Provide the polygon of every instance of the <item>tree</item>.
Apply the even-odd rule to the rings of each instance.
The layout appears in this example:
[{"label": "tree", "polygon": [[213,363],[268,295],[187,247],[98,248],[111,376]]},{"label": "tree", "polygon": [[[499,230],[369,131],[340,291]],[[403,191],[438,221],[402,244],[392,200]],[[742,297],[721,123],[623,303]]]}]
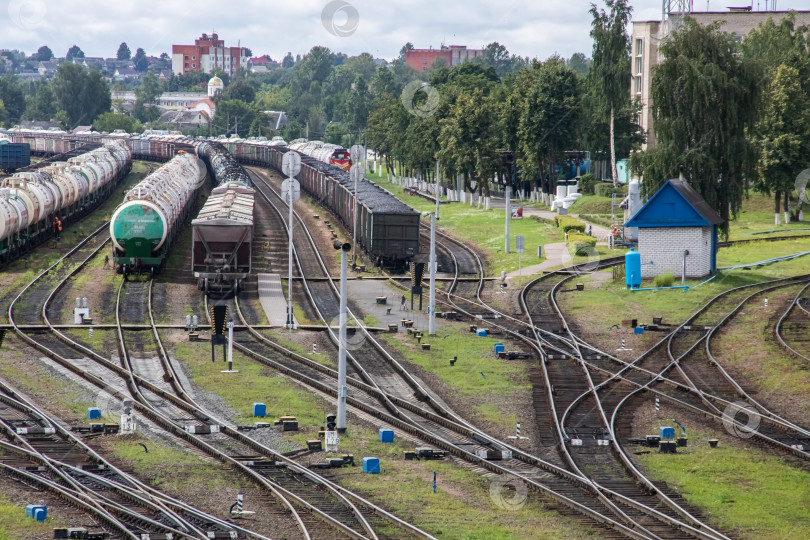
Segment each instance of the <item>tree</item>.
[{"label": "tree", "polygon": [[3,101],[5,110],[7,115],[6,120],[11,124],[18,122],[24,113],[26,108],[25,93],[22,86],[22,81],[11,73],[7,73],[0,78],[0,100]]},{"label": "tree", "polygon": [[54,55],[51,49],[46,45],[40,47],[35,55],[34,55],[38,61],[48,61],[52,59]]},{"label": "tree", "polygon": [[589,86],[591,93],[609,116],[611,169],[614,188],[618,181],[615,147],[615,113],[617,109],[624,107],[629,100],[628,88],[630,87],[630,39],[626,30],[632,9],[627,0],[605,0],[609,13],[597,9],[596,4],[591,5],[590,13],[593,17],[591,36],[594,40],[592,65],[589,74]]},{"label": "tree", "polygon": [[25,114],[26,118],[33,120],[50,120],[56,112],[55,101],[54,95],[48,82],[42,82],[38,84],[36,93],[29,102]]},{"label": "tree", "polygon": [[461,94],[450,108],[448,117],[441,121],[438,156],[445,165],[451,165],[454,170],[479,180],[478,184],[484,187],[484,196],[489,196],[489,182],[486,180],[492,177],[499,163],[498,144],[498,133],[496,129],[497,117],[491,98],[487,97],[479,87],[468,93]]},{"label": "tree", "polygon": [[756,166],[757,180],[754,187],[759,191],[768,194],[774,193],[775,211],[775,224],[780,225],[780,198],[785,193],[785,223],[789,221],[788,195],[793,190],[796,174],[810,166],[808,155],[810,148],[810,102],[807,92],[802,88],[799,70],[781,63],[776,69],[773,78],[763,93],[763,107],[752,138],[759,149],[759,159]]},{"label": "tree", "polygon": [[63,121],[70,128],[83,124],[91,124],[98,114],[110,111],[111,105],[111,100],[109,87],[97,70],[88,71],[80,65],[65,63],[60,66],[51,83],[56,104],[60,112],[64,112]]},{"label": "tree", "polygon": [[566,63],[568,67],[569,67],[579,75],[586,77],[590,69],[592,62],[590,58],[587,58],[582,52],[575,52]]},{"label": "tree", "polygon": [[66,61],[70,62],[77,58],[84,58],[85,56],[84,52],[75,44],[71,46],[66,54]]},{"label": "tree", "polygon": [[[518,94],[511,102],[518,107],[516,136],[518,149],[521,154],[518,163],[525,178],[545,177],[544,189],[545,193],[552,193],[555,179],[552,172],[562,152],[573,147],[577,137],[576,128],[581,100],[578,76],[557,57],[553,57],[543,63],[536,63],[530,68],[521,71],[512,89]],[[543,175],[546,165],[549,172]]]},{"label": "tree", "polygon": [[244,80],[238,80],[231,83],[224,91],[219,99],[224,100],[229,100],[236,99],[248,103],[252,103],[256,97],[256,91],[252,85]]},{"label": "tree", "polygon": [[414,45],[410,42],[406,42],[406,43],[401,49],[399,53],[399,59],[403,62],[405,61],[405,57],[407,52],[413,49],[414,49]]},{"label": "tree", "polygon": [[[796,159],[795,145],[808,138],[803,134],[805,118],[804,111],[810,98],[810,59],[805,52],[808,44],[808,29],[803,26],[796,27],[793,13],[776,23],[770,17],[757,28],[751,31],[741,45],[744,58],[756,67],[764,91],[757,109],[759,117],[751,138],[759,156],[755,189],[775,196],[775,224],[780,224],[780,195],[784,193],[785,222],[789,222],[790,210],[790,195],[793,189],[793,181],[786,182],[787,175],[795,178],[798,171],[807,167],[808,159]],[[774,110],[775,101],[786,104],[786,110]],[[802,155],[807,155],[807,144],[802,144]],[[801,207],[799,203],[796,215],[798,220]],[[796,112],[794,116],[789,116],[788,111]]]},{"label": "tree", "polygon": [[107,112],[98,116],[93,123],[93,127],[96,131],[103,132],[112,132],[118,129],[122,130],[128,133],[133,133],[141,131],[142,127],[140,123],[129,115],[121,114],[111,112]]},{"label": "tree", "polygon": [[117,60],[131,60],[131,52],[126,42],[122,42],[119,46],[117,53]]},{"label": "tree", "polygon": [[651,95],[657,144],[655,148],[631,155],[631,168],[644,175],[643,194],[649,197],[668,179],[678,175],[681,168],[691,185],[724,220],[722,231],[727,237],[729,217],[736,216],[742,202],[745,178],[753,175],[753,151],[745,132],[754,126],[760,81],[752,64],[738,55],[736,44],[731,36],[720,31],[717,23],[704,26],[687,17],[680,29],[661,45],[662,61],[654,73],[651,88]]},{"label": "tree", "polygon": [[227,100],[218,102],[216,113],[212,123],[212,129],[215,134],[240,134],[245,137],[249,132],[249,129],[257,115],[257,111],[250,105],[244,102],[237,100]]},{"label": "tree", "polygon": [[145,104],[153,104],[162,93],[161,85],[154,73],[146,73],[143,77],[139,86],[135,90],[136,99]]},{"label": "tree", "polygon": [[136,51],[135,57],[133,58],[133,62],[135,70],[142,72],[146,72],[148,69],[148,60],[145,52],[142,48],[138,48]]},{"label": "tree", "polygon": [[292,52],[288,52],[286,56],[283,59],[281,64],[283,68],[291,68],[295,65],[295,61],[291,53]]}]

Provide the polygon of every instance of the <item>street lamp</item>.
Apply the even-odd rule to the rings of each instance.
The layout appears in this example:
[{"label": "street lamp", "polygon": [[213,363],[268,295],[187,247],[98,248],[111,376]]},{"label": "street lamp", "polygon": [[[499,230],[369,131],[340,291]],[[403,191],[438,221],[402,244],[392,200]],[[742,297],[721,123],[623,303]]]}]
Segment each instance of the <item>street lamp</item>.
[{"label": "street lamp", "polygon": [[346,351],[347,313],[347,254],[352,248],[352,244],[335,241],[333,245],[335,249],[341,252],[340,304],[340,309],[339,320],[340,324],[339,333],[339,355],[338,378],[337,431],[343,434],[346,430],[346,403],[347,397],[346,376],[347,378]]}]

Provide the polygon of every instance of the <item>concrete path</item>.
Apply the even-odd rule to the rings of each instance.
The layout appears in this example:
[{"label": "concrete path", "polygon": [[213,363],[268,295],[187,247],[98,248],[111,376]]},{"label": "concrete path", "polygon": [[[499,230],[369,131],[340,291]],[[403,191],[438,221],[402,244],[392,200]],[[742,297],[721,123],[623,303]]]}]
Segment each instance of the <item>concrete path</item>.
[{"label": "concrete path", "polygon": [[287,303],[282,290],[282,284],[279,274],[258,274],[258,287],[260,303],[267,317],[268,323],[272,326],[285,327],[287,319]]},{"label": "concrete path", "polygon": [[[549,210],[542,209],[535,206],[529,206],[529,201],[521,201],[513,199],[511,203],[512,208],[523,206],[523,217],[536,216],[544,219],[553,220],[558,214]],[[596,237],[598,243],[603,243],[607,244],[610,234],[609,228],[599,225],[589,223],[586,219],[580,218],[578,214],[567,214],[572,217],[577,218],[587,223],[592,229],[592,235]],[[492,198],[490,204],[491,208],[502,210],[505,208],[505,199],[501,198]]]}]

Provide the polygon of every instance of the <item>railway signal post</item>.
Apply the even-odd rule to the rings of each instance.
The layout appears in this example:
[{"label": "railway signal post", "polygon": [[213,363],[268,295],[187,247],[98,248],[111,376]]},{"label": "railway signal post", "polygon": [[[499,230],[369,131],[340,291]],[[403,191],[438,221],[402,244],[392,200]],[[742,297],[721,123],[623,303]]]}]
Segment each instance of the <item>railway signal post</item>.
[{"label": "railway signal post", "polygon": [[301,159],[299,154],[294,151],[289,151],[284,154],[282,161],[282,170],[289,178],[282,183],[282,199],[288,202],[289,216],[288,230],[289,234],[288,261],[288,305],[286,326],[290,331],[294,328],[293,304],[292,300],[293,270],[293,205],[300,197],[300,183],[293,177],[300,172],[301,164]]},{"label": "railway signal post", "polygon": [[511,186],[507,185],[505,191],[505,253],[510,253],[510,231],[511,209]]},{"label": "railway signal post", "polygon": [[435,314],[436,306],[436,294],[435,290],[436,282],[436,274],[437,266],[435,246],[436,242],[436,214],[431,213],[431,238],[429,260],[428,264],[430,273],[429,304],[428,310],[429,316],[428,335],[436,335],[436,318]]},{"label": "railway signal post", "polygon": [[356,264],[356,248],[357,226],[357,188],[359,179],[364,177],[364,160],[366,153],[365,148],[361,145],[353,145],[350,150],[350,154],[353,164],[350,170],[350,174],[354,184],[354,198],[352,239],[352,257],[353,265]]},{"label": "railway signal post", "polygon": [[336,427],[338,433],[345,433],[346,429],[346,409],[347,393],[346,378],[347,374],[346,353],[347,311],[347,256],[348,252],[351,248],[351,244],[336,241],[333,247],[341,252],[340,306],[339,319],[340,323],[339,336],[338,394],[337,413],[337,420]]}]

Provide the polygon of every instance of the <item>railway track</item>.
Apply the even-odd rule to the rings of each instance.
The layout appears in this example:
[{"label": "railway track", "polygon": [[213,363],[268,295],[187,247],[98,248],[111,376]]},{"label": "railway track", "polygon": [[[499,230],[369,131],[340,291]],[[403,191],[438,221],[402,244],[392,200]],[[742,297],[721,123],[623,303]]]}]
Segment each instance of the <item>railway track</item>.
[{"label": "railway track", "polygon": [[809,283],[800,290],[775,324],[774,331],[774,336],[778,343],[790,353],[803,362],[810,364],[810,349],[807,348],[810,341],[810,304]]},{"label": "railway track", "polygon": [[[18,294],[9,307],[9,320],[22,340],[73,372],[99,387],[115,394],[122,400],[128,396],[106,382],[114,380],[116,374],[108,370],[90,372],[91,367],[84,357],[62,340],[69,341],[65,336],[52,329],[50,333],[41,331],[32,332],[19,329],[15,308],[19,306],[22,313],[20,320],[33,318],[30,308],[48,323],[48,305],[60,287],[106,245],[106,241],[98,242],[99,237],[104,238],[106,223],[84,240],[53,265],[44,271]],[[169,534],[176,530],[145,516],[138,517],[137,512],[129,511],[129,524],[105,515],[103,521],[129,538],[149,530],[147,526],[153,528],[152,533]],[[29,413],[43,419],[36,429],[48,427],[47,432],[40,434],[46,436],[42,443],[49,447],[51,452],[62,453],[70,457],[72,452],[55,438],[67,439],[71,437],[40,411],[29,405]],[[181,522],[181,527],[194,533],[201,532],[196,537],[205,538],[208,532],[215,534],[236,529],[232,527],[219,527],[219,530],[203,531],[196,525],[190,528],[188,523]],[[101,485],[106,489],[112,489],[108,479],[91,478],[86,481],[93,485]],[[40,454],[40,458],[51,463],[51,467],[57,467],[52,458],[29,446],[27,450]],[[124,474],[110,465],[105,470],[113,471],[118,475]],[[52,272],[56,273],[52,279],[44,279]],[[162,526],[164,531],[156,533],[154,529]],[[70,462],[58,466],[75,467]],[[60,473],[62,478],[68,478],[67,473]],[[98,455],[94,454],[92,459],[101,460]],[[77,445],[81,449],[86,452],[88,448]],[[31,297],[25,295],[30,289]],[[147,507],[147,512],[155,511]],[[103,362],[111,363],[102,358]]]},{"label": "railway track", "polygon": [[[218,450],[200,435],[190,434],[182,422],[192,417],[205,423],[211,417],[167,391],[159,385],[138,375],[131,359],[127,359],[127,349],[120,314],[119,319],[119,340],[122,360],[126,368],[117,365],[53,328],[47,316],[48,300],[42,308],[43,317],[51,330],[51,334],[40,333],[35,340],[16,327],[14,316],[14,305],[26,291],[24,289],[10,306],[9,313],[16,330],[26,342],[49,356],[84,379],[114,395],[116,399],[122,400],[131,395],[135,397],[134,407],[141,415],[201,452],[220,460],[253,480],[273,494],[286,506],[287,514],[293,515],[304,538],[310,538],[309,530],[291,501],[304,510],[306,521],[321,521],[326,522],[315,529],[333,536],[339,532],[347,537],[360,538],[378,538],[372,531],[364,531],[365,518],[356,511],[351,512],[364,532],[358,532],[318,509],[303,499],[279,486],[275,486],[268,478],[275,474],[288,475],[297,489],[300,484],[329,484],[310,471],[302,470],[294,463],[284,463],[286,458],[258,444],[226,425],[220,425],[220,432],[240,440],[245,445],[253,449],[253,454],[263,452],[273,460],[275,471],[253,471],[250,465],[255,465],[259,469],[267,469],[266,460],[254,460],[250,463],[243,463]],[[179,416],[181,424],[163,414],[161,410],[155,410],[147,395],[161,403],[163,411],[170,411],[170,404],[180,410],[184,416]],[[93,256],[92,251],[83,262],[78,264],[67,276],[63,276],[48,298],[49,301],[71,274],[75,272]],[[45,271],[40,277],[62,265],[56,265]],[[345,500],[346,495],[342,492],[335,497]],[[118,386],[111,386],[111,381],[121,381]],[[292,472],[280,471],[291,465]],[[28,288],[34,288],[35,280]],[[369,505],[372,510],[377,510],[373,505]],[[338,491],[327,486],[327,490]],[[80,245],[72,254],[79,250]]]},{"label": "railway track", "polygon": [[[445,423],[443,432],[437,432],[436,427],[432,427],[433,431],[428,428],[427,431],[418,432],[424,441],[426,436],[432,442],[444,448],[449,448],[451,452],[459,450],[459,447],[452,444],[447,444],[451,442],[447,436],[447,429],[458,434],[463,431],[473,440],[472,445],[477,444],[489,449],[491,451],[495,447],[502,451],[505,447],[493,439],[482,434],[480,431],[472,428],[462,421],[460,422],[452,422],[454,425],[449,426]],[[306,359],[300,357],[296,360],[300,363],[310,363],[309,367],[314,373],[303,375],[299,372],[300,368],[296,366],[273,366],[280,367],[282,371],[301,380],[305,379],[307,383],[314,386],[319,385],[322,390],[329,393],[329,385],[318,381],[319,373],[327,372],[331,370]],[[634,510],[647,515],[652,514],[657,520],[670,521],[673,527],[678,530],[683,529],[690,530],[691,526],[680,522],[676,519],[670,517],[653,509],[647,508],[628,497],[626,498],[620,494],[611,492],[611,495],[615,495],[622,499],[623,503]],[[519,457],[515,459],[515,469],[520,469],[521,464],[524,468],[527,462],[531,465],[545,467],[557,474],[566,475],[566,473],[557,467],[532,456],[529,456],[516,449],[515,450]],[[423,415],[425,414],[425,407],[424,403],[417,405],[398,396],[387,396],[377,396],[381,403],[385,403],[390,410],[389,401],[393,401],[398,407],[407,408],[404,404],[410,405]],[[392,413],[395,417],[389,420],[398,420],[401,422],[391,422],[400,427],[408,431],[409,426],[419,427],[420,422],[410,419],[399,411],[394,410]],[[445,410],[441,412],[445,416],[439,415],[432,421],[438,420],[440,425],[443,417],[446,423],[448,415],[455,420],[454,415]],[[694,529],[691,533],[696,536],[713,537],[717,537],[709,533]],[[264,342],[270,347],[275,346],[271,342],[256,332],[254,337]],[[634,534],[640,534],[645,537],[655,537],[655,535],[646,531],[642,527],[640,533],[634,531]],[[622,518],[628,521],[634,526],[638,526],[638,524],[629,519],[622,510],[618,512]],[[360,380],[350,379],[349,383],[356,387],[364,384]],[[366,407],[368,403],[356,402],[350,404],[357,407]],[[262,354],[256,353],[253,358],[259,358],[266,361],[269,359]],[[568,481],[576,478],[578,482],[582,482],[582,477],[572,476],[568,473]],[[494,465],[484,460],[476,460],[478,456],[473,461],[479,464],[483,461],[488,467]],[[615,508],[608,510],[602,507],[602,511],[608,514],[618,511]],[[378,409],[370,412],[380,418],[381,411]],[[379,388],[374,389],[371,385],[367,385],[365,390],[378,391]],[[424,421],[420,421],[423,429],[427,427]],[[442,438],[437,438],[436,434],[441,434]],[[591,493],[589,498],[593,499],[593,493]],[[537,483],[530,480],[530,484],[535,484]],[[276,345],[275,345],[277,349],[284,349]],[[432,400],[431,405],[436,406]],[[459,454],[464,455],[464,450]],[[334,372],[330,375],[334,378]],[[585,480],[585,486],[589,482]],[[400,425],[403,421],[405,425]],[[469,441],[465,444],[471,444]],[[524,478],[528,478],[528,474]]]}]

